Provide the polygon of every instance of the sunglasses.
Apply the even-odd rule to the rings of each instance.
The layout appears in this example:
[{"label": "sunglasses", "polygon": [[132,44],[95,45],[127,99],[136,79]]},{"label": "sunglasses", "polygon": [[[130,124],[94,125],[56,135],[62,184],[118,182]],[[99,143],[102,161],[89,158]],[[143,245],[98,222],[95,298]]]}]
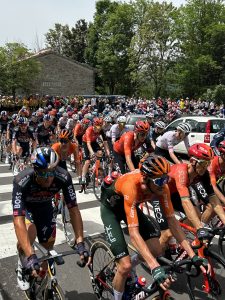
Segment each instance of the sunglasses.
[{"label": "sunglasses", "polygon": [[211,162],[210,161],[202,160],[197,160],[198,165],[203,168],[204,167],[208,167],[209,166]]},{"label": "sunglasses", "polygon": [[167,176],[159,177],[161,178],[151,179],[154,184],[159,187],[163,187],[164,185],[168,183],[169,179],[169,176],[165,175]]},{"label": "sunglasses", "polygon": [[138,136],[142,137],[146,137],[147,135],[148,134],[144,132],[140,132],[139,134],[138,132]]},{"label": "sunglasses", "polygon": [[54,177],[55,175],[55,171],[36,171],[36,175],[41,178],[43,178]]},{"label": "sunglasses", "polygon": [[27,127],[29,125],[27,124],[19,124],[19,127]]},{"label": "sunglasses", "polygon": [[65,144],[66,144],[70,141],[67,139],[60,139],[60,143]]}]

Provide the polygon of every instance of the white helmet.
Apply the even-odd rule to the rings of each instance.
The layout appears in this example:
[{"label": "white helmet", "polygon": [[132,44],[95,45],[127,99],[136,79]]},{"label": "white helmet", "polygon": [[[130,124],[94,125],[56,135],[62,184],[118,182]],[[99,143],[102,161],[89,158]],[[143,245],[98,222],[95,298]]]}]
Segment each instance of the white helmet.
[{"label": "white helmet", "polygon": [[73,120],[75,121],[79,120],[79,115],[77,114],[73,114],[72,117]]},{"label": "white helmet", "polygon": [[185,133],[190,133],[192,129],[191,125],[188,123],[182,123],[178,124],[178,125],[176,129],[179,130],[183,131]]},{"label": "white helmet", "polygon": [[149,118],[154,118],[154,114],[150,112],[146,114],[146,117]]},{"label": "white helmet", "polygon": [[162,128],[160,129],[165,129],[166,125],[165,123],[161,121],[158,121],[155,123],[155,127]]},{"label": "white helmet", "polygon": [[103,120],[106,122],[111,123],[112,122],[112,118],[110,116],[106,116],[106,118],[105,116]]},{"label": "white helmet", "polygon": [[126,117],[124,116],[119,116],[117,119],[117,123],[126,123]]}]

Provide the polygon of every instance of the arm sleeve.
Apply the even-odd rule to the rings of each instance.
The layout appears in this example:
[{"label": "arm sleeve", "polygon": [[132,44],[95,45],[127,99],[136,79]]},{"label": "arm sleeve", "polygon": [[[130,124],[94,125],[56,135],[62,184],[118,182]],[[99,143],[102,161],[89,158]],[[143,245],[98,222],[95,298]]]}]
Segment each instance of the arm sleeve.
[{"label": "arm sleeve", "polygon": [[133,140],[133,136],[126,134],[124,137],[124,152],[125,156],[131,155],[132,146]]},{"label": "arm sleeve", "polygon": [[218,167],[216,159],[213,159],[211,163],[209,168],[208,168],[210,176],[210,179],[212,186],[215,186],[217,182],[216,175],[216,171]]},{"label": "arm sleeve", "polygon": [[168,185],[165,185],[163,189],[164,192],[162,197],[160,199],[161,204],[166,217],[170,217],[174,215],[174,209],[172,204],[171,199],[170,191]]},{"label": "arm sleeve", "polygon": [[19,186],[17,182],[16,184],[15,178],[13,184],[12,198],[13,216],[25,216],[25,207],[24,203],[25,195],[23,190],[20,185]]}]

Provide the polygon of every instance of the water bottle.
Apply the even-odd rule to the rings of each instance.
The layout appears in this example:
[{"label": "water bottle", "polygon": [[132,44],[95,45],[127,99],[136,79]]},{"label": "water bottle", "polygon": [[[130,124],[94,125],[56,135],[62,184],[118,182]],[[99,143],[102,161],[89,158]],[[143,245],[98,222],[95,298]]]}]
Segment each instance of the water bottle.
[{"label": "water bottle", "polygon": [[107,175],[104,179],[102,184],[102,188],[108,188],[113,182],[113,180],[111,176],[109,175]]},{"label": "water bottle", "polygon": [[146,278],[141,276],[140,276],[136,278],[135,288],[136,286],[136,288],[140,288],[140,289],[146,285]]}]

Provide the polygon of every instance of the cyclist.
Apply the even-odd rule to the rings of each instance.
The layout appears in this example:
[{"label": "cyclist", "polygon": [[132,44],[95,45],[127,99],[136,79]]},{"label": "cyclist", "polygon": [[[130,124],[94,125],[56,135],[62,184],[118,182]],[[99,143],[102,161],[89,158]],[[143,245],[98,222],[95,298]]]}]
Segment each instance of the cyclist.
[{"label": "cyclist", "polygon": [[91,123],[88,119],[85,118],[80,121],[82,122],[77,123],[74,128],[73,132],[74,136],[74,140],[76,144],[77,143],[81,148],[82,144],[82,138],[85,133],[86,130]]},{"label": "cyclist", "polygon": [[70,216],[76,239],[76,243],[80,254],[81,260],[87,259],[88,254],[83,241],[83,225],[80,212],[77,205],[76,196],[69,172],[57,166],[58,162],[58,156],[56,152],[49,147],[36,148],[32,156],[32,161],[33,167],[25,170],[15,177],[13,183],[12,201],[13,207],[13,216],[15,231],[18,242],[17,246],[19,255],[17,274],[17,280],[19,287],[23,290],[29,289],[29,284],[24,277],[22,270],[23,268],[32,269],[34,277],[38,275],[35,270],[37,270],[39,266],[38,260],[32,245],[37,235],[40,243],[47,249],[52,249],[55,241],[56,229],[56,221],[53,212],[52,199],[57,192],[62,189],[65,201],[69,210]]},{"label": "cyclist", "polygon": [[[207,224],[210,220],[213,208],[215,213],[219,216],[225,225],[225,214],[222,206],[215,194],[212,186],[210,183],[210,175],[207,169],[214,156],[211,147],[203,143],[196,143],[190,147],[188,153],[190,158],[188,163],[176,164],[172,166],[169,174],[170,180],[168,184],[174,209],[181,212],[184,212],[187,218],[196,229],[198,229],[197,234],[201,235],[204,230],[207,236],[207,228],[203,230],[204,224]],[[202,217],[197,208],[200,200],[204,202],[207,205]],[[191,192],[188,190],[191,186]]]},{"label": "cyclist", "polygon": [[39,145],[40,146],[44,145],[42,146],[50,145],[52,139],[54,138],[55,128],[52,124],[52,118],[50,115],[46,114],[43,118],[43,123],[40,123],[37,128],[36,131],[37,141]]},{"label": "cyclist", "polygon": [[165,123],[161,121],[157,121],[154,125],[153,131],[152,129],[150,132],[150,140],[151,146],[155,151],[156,145],[156,144],[158,137],[162,135],[165,129],[166,125]]},{"label": "cyclist", "polygon": [[19,157],[28,157],[30,153],[30,143],[31,141],[33,150],[36,146],[36,142],[35,140],[33,131],[29,128],[28,127],[28,119],[24,117],[19,117],[18,120],[18,127],[15,127],[13,131],[12,140],[12,150],[13,154]]},{"label": "cyclist", "polygon": [[7,112],[5,111],[1,111],[0,116],[0,140],[1,142],[1,137],[4,131],[5,132],[7,131],[7,127],[8,123],[10,120],[10,119]]},{"label": "cyclist", "polygon": [[209,168],[210,176],[211,183],[214,191],[217,197],[225,204],[225,200],[224,191],[222,191],[220,187],[217,183],[217,181],[225,175],[225,140],[222,140],[218,145],[217,150],[214,152],[218,153],[219,151],[219,156],[214,156],[214,157]]},{"label": "cyclist", "polygon": [[83,144],[82,144],[84,151],[84,156],[85,162],[82,171],[82,184],[86,184],[86,174],[87,174],[90,163],[90,158],[95,158],[96,156],[100,156],[101,158],[102,153],[101,149],[98,143],[97,144],[97,139],[101,136],[103,140],[103,144],[106,152],[106,156],[110,158],[110,154],[106,136],[102,128],[103,126],[103,119],[101,118],[97,118],[97,117],[93,119],[93,126],[89,126],[86,130],[85,133],[82,138]]},{"label": "cyclist", "polygon": [[114,161],[117,167],[116,168],[123,174],[126,172],[125,167],[126,163],[130,171],[136,170],[134,169],[138,167],[138,165],[139,161],[135,158],[134,153],[134,151],[141,147],[145,142],[149,131],[150,127],[147,121],[137,121],[135,124],[134,131],[130,131],[123,134],[120,138],[120,139],[115,142],[113,146],[113,151]]},{"label": "cyclist", "polygon": [[36,112],[33,112],[31,116],[31,118],[29,122],[29,126],[33,128],[35,130],[36,130],[39,124],[38,117]]},{"label": "cyclist", "polygon": [[10,159],[11,161],[10,153],[12,149],[12,137],[14,128],[16,127],[18,123],[17,120],[18,116],[17,114],[13,114],[12,116],[12,120],[8,122],[7,129],[6,139],[7,139],[8,146],[7,148],[6,159],[5,163],[7,164],[11,162]]},{"label": "cyclist", "polygon": [[117,124],[112,125],[112,126],[109,132],[109,136],[111,139],[111,144],[113,145],[122,135],[124,133],[128,131],[129,131],[129,129],[126,125],[126,120],[127,120],[125,116],[121,116],[117,118]]},{"label": "cyclist", "polygon": [[160,136],[156,143],[155,153],[156,155],[160,155],[164,157],[171,162],[176,164],[180,163],[180,161],[177,157],[174,152],[174,147],[178,144],[183,141],[185,145],[187,150],[188,150],[190,146],[189,143],[188,136],[192,129],[190,124],[188,123],[181,123],[177,126],[176,130],[169,131]]},{"label": "cyclist", "polygon": [[[152,272],[153,279],[164,289],[168,289],[171,283],[171,278],[159,264],[155,258],[162,254],[161,246],[159,241],[160,231],[158,224],[152,217],[146,216],[138,206],[139,203],[146,201],[152,202],[155,198],[160,200],[171,230],[176,238],[194,262],[204,263],[202,259],[196,256],[185,237],[183,232],[175,218],[167,183],[169,179],[168,174],[170,166],[166,159],[159,157],[154,157],[150,156],[140,164],[140,169],[123,175],[118,178],[110,185],[102,187],[101,200],[101,216],[105,229],[106,236],[113,254],[117,259],[117,270],[113,282],[115,300],[122,300],[125,282],[128,274],[135,274],[134,268],[140,263],[141,259],[145,260]],[[130,258],[125,239],[120,225],[121,219],[127,223],[130,237],[132,243],[140,255],[135,254]]]},{"label": "cyclist", "polygon": [[212,148],[216,156],[220,156],[220,151],[218,150],[218,146],[221,141],[225,140],[225,126],[224,128],[214,135],[212,140],[210,144],[210,145]]},{"label": "cyclist", "polygon": [[72,143],[73,135],[71,131],[66,129],[64,129],[59,133],[58,137],[60,141],[52,145],[52,149],[57,153],[59,157],[59,161],[58,166],[62,167],[63,169],[67,170],[66,160],[72,155],[73,155],[74,161],[76,165],[77,175],[80,181],[81,177],[81,163],[79,159],[78,147],[76,143]]}]

